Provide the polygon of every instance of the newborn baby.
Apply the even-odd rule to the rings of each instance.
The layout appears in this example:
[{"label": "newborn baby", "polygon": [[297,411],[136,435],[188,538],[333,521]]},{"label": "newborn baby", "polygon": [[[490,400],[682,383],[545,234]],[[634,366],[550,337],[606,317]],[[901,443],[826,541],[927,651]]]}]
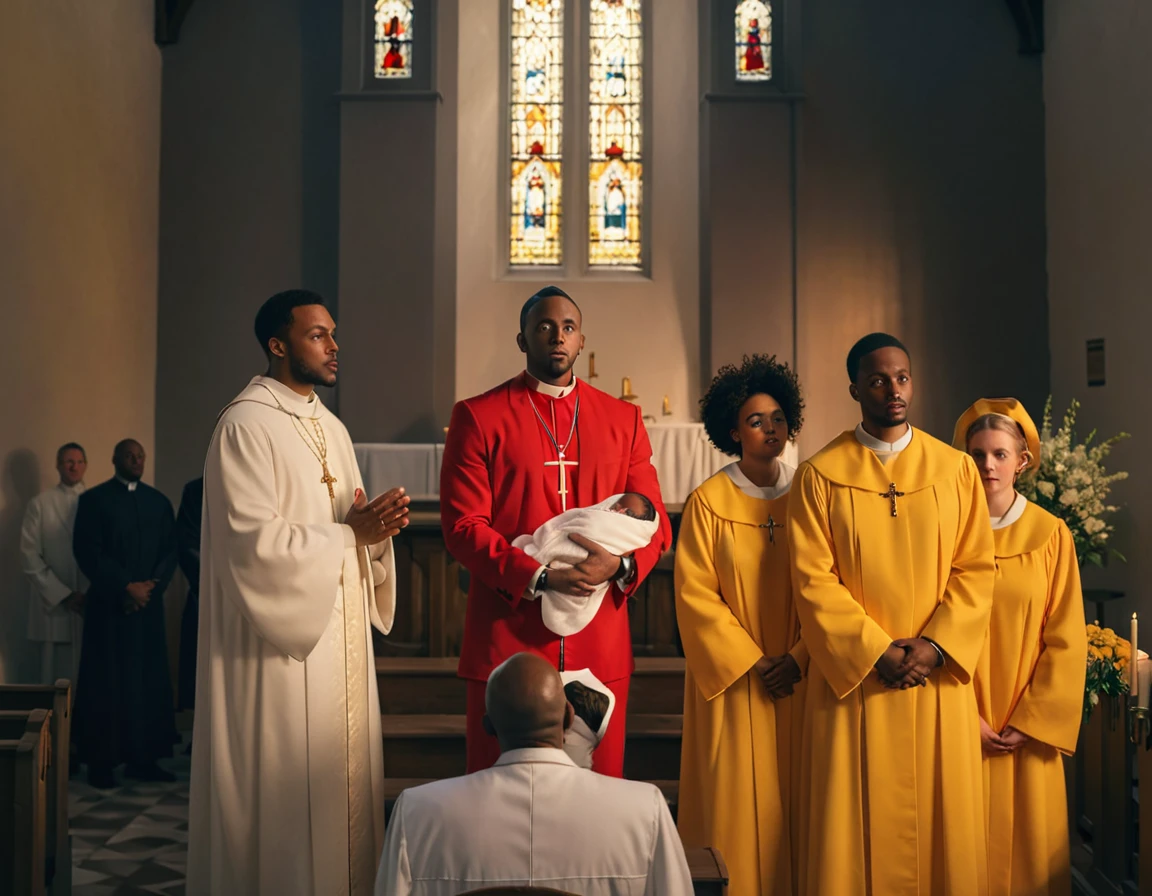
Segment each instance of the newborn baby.
[{"label": "newborn baby", "polygon": [[611,692],[588,669],[561,673],[565,694],[574,711],[573,724],[565,734],[564,750],[580,768],[592,769],[592,753],[601,740],[607,728],[615,701]]},{"label": "newborn baby", "polygon": [[[522,535],[513,540],[513,545],[549,568],[569,568],[587,559],[587,552],[568,537],[570,533],[580,534],[617,556],[629,554],[647,545],[658,531],[659,523],[654,506],[648,498],[638,492],[615,495],[596,505],[566,511],[544,523],[531,535]],[[582,630],[596,614],[612,582],[606,582],[597,587],[589,597],[578,597],[547,589],[540,594],[543,622],[550,631],[562,636],[569,636]]]}]

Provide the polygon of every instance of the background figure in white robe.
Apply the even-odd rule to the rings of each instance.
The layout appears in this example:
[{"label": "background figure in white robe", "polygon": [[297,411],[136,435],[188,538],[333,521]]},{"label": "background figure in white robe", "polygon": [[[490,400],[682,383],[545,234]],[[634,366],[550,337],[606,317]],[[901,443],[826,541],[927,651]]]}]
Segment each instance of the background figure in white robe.
[{"label": "background figure in white robe", "polygon": [[[550,569],[571,569],[588,558],[589,551],[568,537],[574,533],[589,539],[616,556],[630,555],[651,543],[660,525],[654,505],[647,497],[636,492],[616,494],[596,505],[569,510],[556,515],[541,525],[530,535],[519,535],[511,544]],[[611,583],[604,582],[594,588],[589,596],[574,596],[546,587],[539,591],[533,589],[527,597],[541,600],[542,621],[549,631],[565,637],[578,633],[586,627],[596,615]]]},{"label": "background figure in white robe", "polygon": [[653,784],[604,776],[578,767],[561,747],[574,715],[559,674],[547,661],[533,654],[517,653],[493,670],[487,685],[485,727],[499,739],[502,754],[493,768],[404,790],[394,806],[376,885],[376,896],[450,896],[488,886],[539,886],[591,896],[690,895],[694,891],[683,847],[662,793]]},{"label": "background figure in white robe", "polygon": [[368,504],[347,430],[322,404],[310,387],[335,383],[337,349],[332,318],[316,294],[294,291],[273,296],[257,315],[256,332],[269,358],[269,376],[255,378],[221,414],[210,445],[204,475],[199,635],[190,807],[187,893],[191,896],[300,896],[371,893],[383,831],[383,755],[370,623],[386,633],[392,625],[395,601],[394,564],[390,540],[407,522],[407,498],[397,488]]},{"label": "background figure in white robe", "polygon": [[50,683],[60,678],[69,679],[75,687],[81,646],[83,602],[88,583],[75,561],[72,546],[73,530],[79,497],[85,490],[83,479],[87,465],[85,450],[77,443],[69,443],[58,449],[56,467],[60,478],[57,485],[32,499],[26,509],[21,532],[21,567],[30,580],[31,594],[28,616],[27,637],[40,645],[41,658],[40,682]]}]

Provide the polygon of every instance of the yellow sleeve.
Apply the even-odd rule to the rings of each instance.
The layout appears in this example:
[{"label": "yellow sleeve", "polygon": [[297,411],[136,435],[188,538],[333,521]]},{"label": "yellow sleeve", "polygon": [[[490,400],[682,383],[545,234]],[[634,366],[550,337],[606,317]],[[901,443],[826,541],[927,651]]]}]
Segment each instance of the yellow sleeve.
[{"label": "yellow sleeve", "polygon": [[960,517],[950,573],[941,601],[921,635],[938,643],[948,656],[947,669],[959,682],[967,684],[975,671],[989,625],[995,581],[994,539],[984,493],[973,461],[966,456],[957,478]]},{"label": "yellow sleeve", "polygon": [[800,637],[789,652],[799,667],[802,676],[806,677],[807,675],[810,658],[810,653],[801,633]]},{"label": "yellow sleeve", "polygon": [[846,697],[872,672],[876,662],[892,642],[892,638],[873,620],[841,581],[828,518],[828,499],[819,476],[809,464],[803,464],[794,479],[788,518],[788,535],[791,552],[795,600],[804,644],[838,698]]},{"label": "yellow sleeve", "polygon": [[675,556],[674,577],[677,619],[686,662],[706,700],[712,700],[745,675],[764,653],[733,614],[720,592],[720,584],[715,565],[715,529],[713,516],[694,493],[685,504]]},{"label": "yellow sleeve", "polygon": [[1048,608],[1042,632],[1042,650],[1029,682],[1007,723],[1035,739],[1052,746],[1068,756],[1074,752],[1081,721],[1087,657],[1087,639],[1080,580],[1073,539],[1065,523],[1061,522],[1053,538],[1056,543],[1049,583]]}]

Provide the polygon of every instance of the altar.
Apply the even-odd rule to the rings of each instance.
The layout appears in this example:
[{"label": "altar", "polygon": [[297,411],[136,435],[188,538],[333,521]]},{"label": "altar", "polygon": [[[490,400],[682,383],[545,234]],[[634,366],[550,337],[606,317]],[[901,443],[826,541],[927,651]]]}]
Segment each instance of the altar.
[{"label": "altar", "polygon": [[[695,488],[733,459],[712,447],[701,423],[657,423],[646,425],[653,451],[653,464],[657,470],[664,504],[679,508]],[[439,482],[444,444],[403,444],[361,443],[354,446],[366,491],[372,496],[402,485],[415,502],[433,502],[439,500]],[[794,467],[797,463],[796,445],[788,443],[782,460]]]}]

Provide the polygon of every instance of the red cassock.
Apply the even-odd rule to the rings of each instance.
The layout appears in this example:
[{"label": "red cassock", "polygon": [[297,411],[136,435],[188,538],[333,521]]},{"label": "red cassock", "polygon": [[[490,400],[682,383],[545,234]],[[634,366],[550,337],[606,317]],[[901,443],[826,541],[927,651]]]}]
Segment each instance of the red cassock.
[{"label": "red cassock", "polygon": [[[627,601],[671,543],[671,533],[639,408],[581,382],[564,398],[554,398],[532,389],[525,373],[484,394],[455,404],[443,456],[440,491],[442,528],[448,550],[471,574],[459,675],[468,680],[468,771],[490,767],[499,755],[499,744],[482,730],[484,684],[493,668],[518,651],[541,654],[560,670],[588,669],[613,690],[617,700],[606,736],[594,753],[594,768],[601,773],[622,776],[628,684],[634,667]],[[614,583],[593,620],[579,633],[562,639],[544,627],[539,600],[522,599],[540,564],[510,543],[517,536],[530,533],[563,510],[558,449],[564,449],[563,483],[567,509],[589,506],[628,490],[646,495],[656,507],[661,525],[650,545],[635,553],[636,575],[625,593]]]}]

